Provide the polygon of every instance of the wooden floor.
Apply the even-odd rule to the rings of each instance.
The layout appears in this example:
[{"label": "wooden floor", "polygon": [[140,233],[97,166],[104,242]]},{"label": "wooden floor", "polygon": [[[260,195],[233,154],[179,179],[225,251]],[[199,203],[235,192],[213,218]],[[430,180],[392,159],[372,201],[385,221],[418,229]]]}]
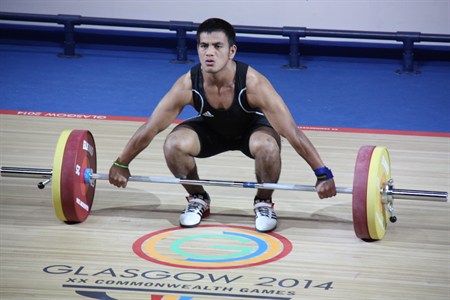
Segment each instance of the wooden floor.
[{"label": "wooden floor", "polygon": [[[395,202],[398,223],[390,224],[385,238],[377,242],[367,243],[356,238],[353,230],[351,210],[351,195],[339,195],[332,199],[321,200],[312,192],[276,191],[274,198],[280,223],[274,235],[255,235],[263,240],[267,236],[282,242],[286,256],[272,261],[243,267],[213,268],[182,267],[144,259],[133,252],[133,244],[145,235],[168,232],[192,247],[184,250],[196,257],[210,257],[215,253],[233,251],[235,245],[216,247],[216,240],[225,228],[251,234],[254,222],[252,203],[254,190],[234,188],[212,187],[207,188],[212,198],[212,215],[201,224],[214,226],[178,230],[179,213],[185,206],[185,193],[181,186],[164,184],[130,183],[127,189],[118,189],[103,181],[97,183],[95,201],[90,217],[83,223],[69,226],[57,220],[53,211],[50,186],[41,191],[36,188],[37,179],[11,178],[3,177],[0,186],[0,299],[278,299],[450,299],[450,208],[448,203],[401,200]],[[373,134],[306,131],[332,169],[338,186],[352,187],[354,160],[359,147],[366,144],[385,145],[390,151],[393,176],[397,188],[450,191],[450,140],[446,138]],[[63,129],[89,129],[94,134],[98,153],[98,172],[106,173],[130,136],[141,123],[137,122],[65,119],[0,115],[0,165],[5,166],[52,168],[56,140]],[[237,152],[221,154],[218,158],[198,160],[200,177],[207,179],[254,181],[253,162]],[[161,152],[166,130],[131,165],[132,174],[171,177]],[[280,183],[314,184],[314,176],[305,162],[295,154],[287,142],[283,141],[283,169]],[[158,250],[170,260],[175,249],[161,246]],[[235,239],[228,239],[233,243],[240,243]],[[160,238],[161,243],[170,241]]]}]

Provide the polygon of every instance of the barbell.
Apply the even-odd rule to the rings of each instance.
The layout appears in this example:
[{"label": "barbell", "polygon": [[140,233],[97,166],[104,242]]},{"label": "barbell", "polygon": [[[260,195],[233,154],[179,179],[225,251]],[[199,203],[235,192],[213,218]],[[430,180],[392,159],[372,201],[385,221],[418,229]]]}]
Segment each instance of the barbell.
[{"label": "barbell", "polygon": [[[0,167],[1,176],[32,178],[42,178],[46,180],[38,183],[38,187],[42,189],[52,181],[52,197],[55,214],[58,219],[67,223],[80,223],[86,220],[92,209],[95,190],[97,180],[108,180],[109,175],[96,173],[97,165],[97,156],[94,138],[91,132],[86,130],[64,130],[58,140],[54,156],[53,169],[44,169],[17,167]],[[386,147],[378,146],[361,146],[356,159],[353,183],[353,188],[337,188],[337,193],[352,194],[352,211],[354,231],[358,238],[368,241],[380,240],[384,237],[387,227],[387,219],[394,223],[396,219],[393,207],[394,199],[426,200],[447,202],[449,193],[432,191],[395,189],[391,175],[391,170],[389,153]],[[194,185],[203,185],[260,189],[304,191],[316,191],[314,186],[291,184],[269,183],[216,180],[195,180],[146,176],[131,176],[128,181]]]}]

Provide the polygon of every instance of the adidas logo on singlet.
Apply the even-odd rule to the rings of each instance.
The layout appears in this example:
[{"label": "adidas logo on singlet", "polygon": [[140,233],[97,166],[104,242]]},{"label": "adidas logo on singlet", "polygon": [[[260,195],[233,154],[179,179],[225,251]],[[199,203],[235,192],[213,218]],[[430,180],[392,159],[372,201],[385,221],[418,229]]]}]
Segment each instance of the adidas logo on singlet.
[{"label": "adidas logo on singlet", "polygon": [[211,118],[215,116],[208,111],[206,111],[206,112],[201,115],[203,116],[208,117],[212,117]]}]

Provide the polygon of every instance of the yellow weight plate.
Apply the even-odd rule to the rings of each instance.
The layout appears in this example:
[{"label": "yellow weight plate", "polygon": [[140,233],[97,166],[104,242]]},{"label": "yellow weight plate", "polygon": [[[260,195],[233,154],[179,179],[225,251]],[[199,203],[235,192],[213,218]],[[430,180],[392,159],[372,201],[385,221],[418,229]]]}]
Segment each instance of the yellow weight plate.
[{"label": "yellow weight plate", "polygon": [[64,154],[65,148],[70,134],[71,134],[72,130],[64,130],[61,134],[58,140],[54,156],[53,168],[52,173],[52,195],[54,210],[57,218],[63,222],[68,221],[63,212],[61,196],[61,173]]},{"label": "yellow weight plate", "polygon": [[391,177],[390,157],[387,148],[378,146],[374,150],[371,157],[367,185],[367,222],[370,238],[374,240],[379,240],[383,238],[385,234],[387,226],[387,213],[384,205],[382,201],[382,196],[381,192],[383,188],[383,184],[388,181]]}]

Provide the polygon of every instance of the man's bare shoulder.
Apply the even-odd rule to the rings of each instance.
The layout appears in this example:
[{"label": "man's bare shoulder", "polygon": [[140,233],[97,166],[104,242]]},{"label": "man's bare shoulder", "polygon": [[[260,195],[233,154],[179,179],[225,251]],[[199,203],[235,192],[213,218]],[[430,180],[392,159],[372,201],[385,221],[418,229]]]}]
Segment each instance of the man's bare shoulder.
[{"label": "man's bare shoulder", "polygon": [[247,74],[246,77],[246,81],[247,85],[252,85],[256,84],[259,79],[259,78],[262,74],[260,73],[252,67],[250,66],[248,66]]},{"label": "man's bare shoulder", "polygon": [[271,84],[269,80],[261,73],[255,69],[249,66],[248,69],[246,78],[246,82],[247,92],[251,93],[255,93],[258,91],[264,90],[267,88],[271,88]]},{"label": "man's bare shoulder", "polygon": [[191,76],[190,72],[186,72],[185,74],[181,75],[178,79],[173,85],[169,93],[175,101],[187,102],[191,102],[192,88]]},{"label": "man's bare shoulder", "polygon": [[191,76],[189,71],[179,77],[175,82],[170,89],[161,100],[162,103],[172,103],[169,105],[174,105],[178,107],[182,107],[191,103],[192,99],[192,89]]},{"label": "man's bare shoulder", "polygon": [[187,72],[179,77],[179,79],[175,82],[174,86],[175,86],[181,90],[187,90],[191,91],[192,87],[191,74],[189,70],[188,72]]},{"label": "man's bare shoulder", "polygon": [[262,84],[268,84],[269,82],[267,78],[261,73],[249,65],[247,73],[246,80],[247,89],[252,89],[258,87]]}]

